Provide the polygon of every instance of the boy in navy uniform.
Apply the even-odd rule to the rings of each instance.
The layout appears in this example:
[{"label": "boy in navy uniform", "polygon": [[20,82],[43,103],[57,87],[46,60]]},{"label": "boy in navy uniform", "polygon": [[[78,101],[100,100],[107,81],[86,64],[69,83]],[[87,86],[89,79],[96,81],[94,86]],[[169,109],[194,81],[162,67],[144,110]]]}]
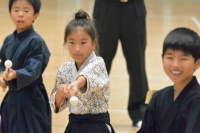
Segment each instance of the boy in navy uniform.
[{"label": "boy in navy uniform", "polygon": [[200,129],[200,87],[198,82],[196,78],[193,74],[200,66],[200,39],[197,33],[187,28],[178,28],[171,31],[164,40],[162,57],[163,63],[163,67],[165,72],[174,84],[165,88],[160,90],[154,94],[149,104],[147,109],[143,120],[141,129],[136,133],[199,133]]},{"label": "boy in navy uniform", "polygon": [[[0,63],[0,87],[5,88],[8,86],[9,89],[5,96],[1,105],[1,133],[51,133],[51,111],[48,96],[45,87],[43,83],[42,75],[49,61],[50,53],[44,41],[34,30],[32,24],[38,17],[41,4],[40,0],[9,0],[9,8],[10,16],[13,22],[16,26],[16,30],[11,34],[6,37],[1,48],[0,55],[1,62]],[[7,60],[11,60],[13,65],[8,74],[9,75],[5,75],[5,69],[4,62]]]}]

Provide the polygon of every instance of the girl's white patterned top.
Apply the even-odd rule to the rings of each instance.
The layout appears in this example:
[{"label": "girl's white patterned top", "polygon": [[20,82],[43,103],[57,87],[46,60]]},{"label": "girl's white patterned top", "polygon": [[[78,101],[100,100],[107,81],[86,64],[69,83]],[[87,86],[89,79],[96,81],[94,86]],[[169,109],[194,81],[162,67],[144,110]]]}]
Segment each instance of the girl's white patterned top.
[{"label": "girl's white patterned top", "polygon": [[[68,106],[70,113],[79,114],[92,114],[103,113],[107,112],[110,93],[109,86],[109,80],[105,65],[103,58],[96,56],[94,52],[92,52],[90,56],[88,58],[82,65],[78,71],[77,70],[74,61],[64,63],[58,70],[56,76],[56,83],[54,88],[52,91],[50,98],[50,104],[53,109],[57,113],[67,108]],[[67,98],[64,98],[59,108],[59,109],[56,110],[55,105],[55,96],[57,89],[57,87],[61,84],[70,84],[75,81],[78,76],[79,76],[82,75],[87,79],[87,86],[83,87],[79,89],[78,97],[79,101],[77,106],[72,106]]]}]

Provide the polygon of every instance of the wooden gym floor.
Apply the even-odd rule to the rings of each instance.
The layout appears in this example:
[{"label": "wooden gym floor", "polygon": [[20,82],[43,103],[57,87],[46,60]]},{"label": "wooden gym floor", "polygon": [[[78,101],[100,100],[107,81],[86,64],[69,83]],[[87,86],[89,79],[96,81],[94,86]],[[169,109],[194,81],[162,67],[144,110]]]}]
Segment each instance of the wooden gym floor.
[{"label": "wooden gym floor", "polygon": [[[172,29],[179,27],[187,27],[193,29],[200,35],[200,0],[145,0],[147,12],[147,37],[146,60],[146,68],[149,84],[149,88],[157,90],[172,84],[165,74],[162,67],[161,52],[162,44],[165,37]],[[43,75],[44,79],[44,83],[47,89],[49,95],[54,86],[55,80],[55,74],[60,65],[70,60],[68,56],[63,49],[63,35],[66,24],[73,18],[73,14],[80,9],[87,11],[91,15],[92,15],[94,0],[42,0],[42,6],[40,15],[33,25],[35,29],[45,40],[52,54],[47,68]],[[111,117],[111,123],[117,133],[134,133],[139,129],[131,126],[132,124],[127,112],[127,105],[129,89],[128,78],[125,62],[120,45],[119,45],[117,53],[113,62],[113,65],[110,76],[110,83],[111,93],[109,105],[109,110]],[[14,31],[15,27],[10,19],[8,9],[8,0],[0,0],[0,45],[2,45],[3,41],[6,36]],[[58,114],[52,114],[52,125],[53,133],[63,133],[68,121],[68,109]],[[0,91],[0,103],[5,95],[6,94]],[[194,73],[200,79],[200,73],[199,70]]]}]

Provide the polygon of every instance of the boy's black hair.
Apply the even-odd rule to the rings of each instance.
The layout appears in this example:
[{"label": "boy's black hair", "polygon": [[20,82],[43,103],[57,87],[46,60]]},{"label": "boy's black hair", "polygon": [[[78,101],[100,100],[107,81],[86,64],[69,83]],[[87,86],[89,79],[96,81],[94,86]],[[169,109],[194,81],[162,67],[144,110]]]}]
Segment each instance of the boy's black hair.
[{"label": "boy's black hair", "polygon": [[194,58],[195,62],[199,59],[200,59],[200,38],[198,34],[194,31],[188,28],[177,28],[173,30],[166,36],[166,37],[163,44],[163,50],[162,55],[163,57],[167,49],[171,49],[177,51],[182,51],[187,54],[191,54]]},{"label": "boy's black hair", "polygon": [[[25,0],[28,2],[32,5],[34,10],[34,14],[35,14],[39,13],[41,6],[41,1],[39,0]],[[11,12],[11,10],[13,3],[17,1],[18,0],[9,0],[9,12]]]}]

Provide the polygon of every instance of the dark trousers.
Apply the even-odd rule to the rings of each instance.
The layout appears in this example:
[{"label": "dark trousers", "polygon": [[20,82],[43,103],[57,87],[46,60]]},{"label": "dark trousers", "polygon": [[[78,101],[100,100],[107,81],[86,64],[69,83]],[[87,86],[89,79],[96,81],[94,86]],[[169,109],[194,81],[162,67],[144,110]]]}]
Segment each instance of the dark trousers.
[{"label": "dark trousers", "polygon": [[110,118],[109,113],[101,113],[97,114],[87,114],[81,115],[69,114],[69,122],[64,133],[111,133],[106,125],[106,124],[110,126],[111,128],[111,132],[114,133],[115,133],[114,129],[113,129],[111,124],[110,123]]},{"label": "dark trousers", "polygon": [[126,64],[129,76],[130,90],[129,94],[128,111],[131,118],[133,122],[137,122],[142,119],[146,106],[144,103],[147,91],[148,91],[148,85],[146,73],[145,68],[145,60],[146,38],[146,11],[145,6],[143,0],[132,0],[128,2],[124,3],[119,1],[111,0],[96,0],[94,8],[93,16],[97,30],[98,30],[100,51],[100,55],[105,61],[106,67],[109,74],[111,68],[112,62],[117,50],[119,40],[121,41],[123,53],[126,60]]}]

